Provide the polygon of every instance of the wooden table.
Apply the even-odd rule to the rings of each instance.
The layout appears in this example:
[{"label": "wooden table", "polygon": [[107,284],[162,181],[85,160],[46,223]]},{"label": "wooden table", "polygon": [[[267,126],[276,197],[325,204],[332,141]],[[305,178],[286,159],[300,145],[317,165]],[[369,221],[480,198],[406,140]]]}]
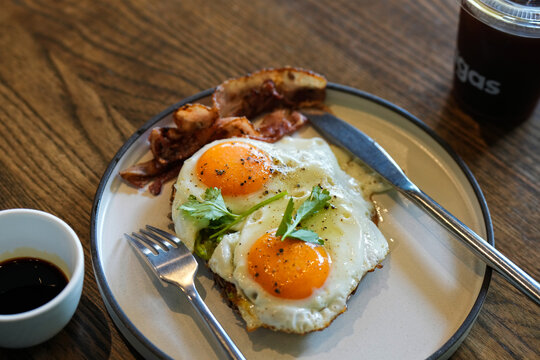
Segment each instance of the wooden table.
[{"label": "wooden table", "polygon": [[[540,278],[539,251],[540,106],[527,122],[512,128],[478,123],[459,109],[451,95],[453,60],[459,7],[455,1],[434,2],[429,0],[345,1],[207,1],[142,0],[14,1],[3,0],[0,15],[0,209],[27,207],[48,211],[67,221],[80,236],[86,255],[85,286],[78,310],[66,328],[50,341],[32,348],[14,351],[0,350],[0,358],[93,358],[138,358],[137,354],[122,337],[110,319],[99,294],[91,264],[89,231],[91,210],[95,192],[102,175],[112,157],[128,137],[149,118],[184,97],[214,86],[226,79],[265,67],[291,65],[308,68],[323,74],[331,81],[361,89],[393,102],[423,120],[461,156],[477,179],[491,211],[497,247],[536,278]],[[454,355],[454,359],[536,358],[540,356],[540,309],[495,274],[484,306],[468,337]]]}]

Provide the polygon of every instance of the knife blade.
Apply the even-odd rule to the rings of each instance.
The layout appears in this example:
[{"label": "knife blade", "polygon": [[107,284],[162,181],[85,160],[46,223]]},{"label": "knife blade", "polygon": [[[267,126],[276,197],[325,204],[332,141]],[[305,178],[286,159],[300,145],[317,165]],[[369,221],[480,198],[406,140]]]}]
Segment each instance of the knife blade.
[{"label": "knife blade", "polygon": [[450,232],[465,243],[474,254],[501,275],[519,290],[540,305],[540,286],[538,282],[506,257],[417,187],[405,174],[399,166],[385,150],[372,139],[350,124],[327,112],[307,112],[302,112],[309,120],[311,125],[325,138],[336,145],[348,150],[385,179],[397,190],[415,203]]}]

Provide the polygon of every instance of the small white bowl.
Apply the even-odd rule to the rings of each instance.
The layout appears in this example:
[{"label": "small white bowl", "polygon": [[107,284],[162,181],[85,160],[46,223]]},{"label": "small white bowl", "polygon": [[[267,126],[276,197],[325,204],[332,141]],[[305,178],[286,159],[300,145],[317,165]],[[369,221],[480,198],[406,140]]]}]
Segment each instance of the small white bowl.
[{"label": "small white bowl", "polygon": [[8,259],[20,257],[34,257],[49,261],[59,267],[69,279],[68,284],[57,296],[45,304],[30,311],[8,315],[0,315],[0,347],[13,348],[29,347],[43,342],[49,339],[59,332],[71,319],[78,305],[82,291],[84,274],[84,259],[83,250],[79,239],[75,232],[63,221],[57,217],[45,212],[31,209],[12,209],[0,211],[0,262]]}]

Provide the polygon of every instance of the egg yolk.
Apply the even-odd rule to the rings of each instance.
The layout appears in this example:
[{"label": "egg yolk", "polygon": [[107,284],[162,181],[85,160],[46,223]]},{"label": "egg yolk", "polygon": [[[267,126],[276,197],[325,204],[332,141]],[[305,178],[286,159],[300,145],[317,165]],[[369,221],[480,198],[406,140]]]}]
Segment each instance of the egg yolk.
[{"label": "egg yolk", "polygon": [[331,261],[329,256],[324,247],[288,237],[283,241],[278,237],[267,233],[255,242],[248,253],[248,267],[250,275],[269,293],[277,297],[288,299],[302,299],[310,296],[314,290],[320,288],[325,282],[329,272]]},{"label": "egg yolk", "polygon": [[271,160],[267,154],[254,146],[247,143],[230,141],[217,144],[209,149],[201,155],[197,162],[198,177],[206,186],[220,188],[223,195],[243,195],[252,193],[260,190],[270,177],[272,172],[271,167]]}]

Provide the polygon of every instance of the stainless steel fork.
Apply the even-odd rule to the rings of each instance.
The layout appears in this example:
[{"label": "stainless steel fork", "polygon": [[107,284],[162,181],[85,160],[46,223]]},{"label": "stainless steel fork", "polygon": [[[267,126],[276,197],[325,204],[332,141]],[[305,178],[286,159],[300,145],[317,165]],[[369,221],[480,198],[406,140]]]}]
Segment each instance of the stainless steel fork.
[{"label": "stainless steel fork", "polygon": [[194,284],[194,277],[198,267],[198,263],[187,247],[175,236],[167,232],[146,224],[146,229],[140,229],[140,233],[124,234],[135,249],[143,256],[154,271],[161,280],[175,285],[181,289],[204,320],[213,334],[231,359],[245,359],[245,358],[227,334],[208,308],[200,296]]}]

